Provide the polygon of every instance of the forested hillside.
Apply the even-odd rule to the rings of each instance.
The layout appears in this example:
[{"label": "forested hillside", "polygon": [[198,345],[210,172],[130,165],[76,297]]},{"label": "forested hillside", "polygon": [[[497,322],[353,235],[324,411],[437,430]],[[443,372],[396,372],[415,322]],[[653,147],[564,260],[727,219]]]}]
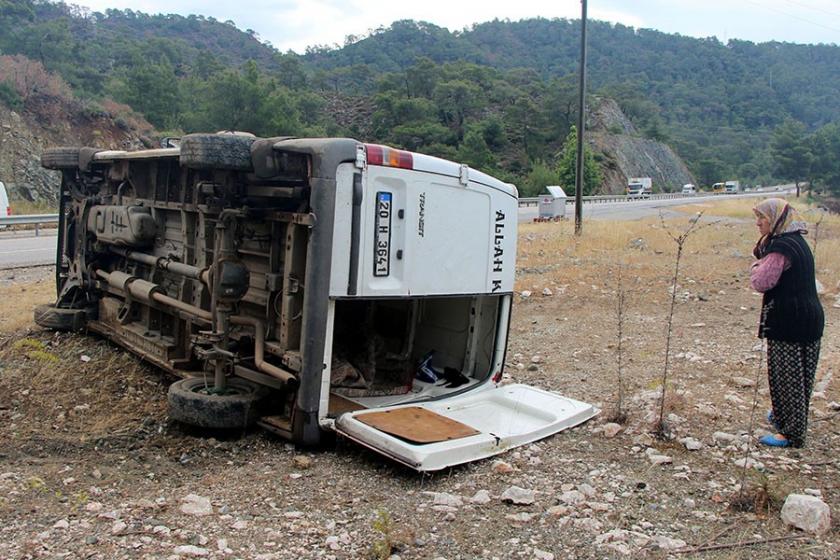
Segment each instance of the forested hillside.
[{"label": "forested hillside", "polygon": [[[311,47],[304,56],[279,53],[251,32],[202,16],[148,15],[128,10],[100,14],[45,0],[0,0],[0,68],[15,54],[37,63],[67,82],[74,95],[94,111],[114,100],[138,111],[161,132],[172,133],[220,129],[248,130],[261,135],[345,134],[459,159],[523,186],[525,193],[543,184],[561,160],[563,144],[575,120],[579,23],[565,20],[493,21],[457,33],[426,23],[402,21],[363,37],[349,37],[343,47]],[[836,146],[840,114],[840,47],[696,39],[592,21],[588,37],[590,94],[615,99],[634,125],[635,135],[671,144],[703,185],[730,177],[749,183],[811,178],[829,185],[837,181],[840,172],[818,158]],[[23,110],[32,93],[25,76],[0,75],[0,103]],[[786,146],[794,146],[808,156],[786,164],[779,156]]]}]

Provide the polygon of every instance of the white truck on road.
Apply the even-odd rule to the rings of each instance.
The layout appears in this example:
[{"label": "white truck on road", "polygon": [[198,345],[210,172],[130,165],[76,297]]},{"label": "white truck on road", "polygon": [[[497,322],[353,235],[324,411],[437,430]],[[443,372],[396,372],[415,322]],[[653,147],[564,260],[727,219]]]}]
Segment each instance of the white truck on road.
[{"label": "white truck on road", "polygon": [[726,181],[724,185],[725,193],[730,194],[738,194],[741,190],[739,181],[730,180],[732,181]]},{"label": "white truck on road", "polygon": [[632,177],[628,179],[628,183],[626,191],[628,198],[648,198],[652,193],[652,179],[649,177]]}]

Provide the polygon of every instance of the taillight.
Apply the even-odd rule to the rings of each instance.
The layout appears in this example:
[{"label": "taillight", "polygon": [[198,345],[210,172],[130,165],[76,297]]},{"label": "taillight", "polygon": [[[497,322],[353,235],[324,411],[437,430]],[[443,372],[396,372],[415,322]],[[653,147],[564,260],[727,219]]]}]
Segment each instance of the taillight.
[{"label": "taillight", "polygon": [[365,144],[368,165],[386,166],[407,169],[413,169],[413,157],[411,153],[407,151],[395,149],[380,145],[370,144]]},{"label": "taillight", "polygon": [[8,206],[7,209],[7,216],[11,216],[12,214],[12,210],[10,206]]}]

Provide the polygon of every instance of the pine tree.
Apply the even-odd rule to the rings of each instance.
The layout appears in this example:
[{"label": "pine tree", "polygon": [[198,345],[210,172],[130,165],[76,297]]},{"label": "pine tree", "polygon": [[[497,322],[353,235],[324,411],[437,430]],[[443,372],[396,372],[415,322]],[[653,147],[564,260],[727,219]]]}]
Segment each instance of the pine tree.
[{"label": "pine tree", "polygon": [[[577,146],[577,132],[576,127],[572,126],[563,146],[562,156],[558,164],[559,182],[566,192],[571,196],[575,189]],[[583,172],[583,190],[582,195],[587,196],[597,191],[602,183],[602,174],[600,168],[588,146],[584,146]]]}]

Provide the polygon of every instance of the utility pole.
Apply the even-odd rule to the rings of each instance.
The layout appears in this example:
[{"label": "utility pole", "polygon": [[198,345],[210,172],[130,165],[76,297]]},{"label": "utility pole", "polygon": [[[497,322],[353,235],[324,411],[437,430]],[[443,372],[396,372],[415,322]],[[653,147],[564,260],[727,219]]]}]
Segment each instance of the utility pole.
[{"label": "utility pole", "polygon": [[585,112],[586,63],[586,31],[587,9],[587,0],[581,0],[582,5],[581,28],[581,44],[580,67],[579,94],[579,109],[577,133],[577,146],[575,192],[575,234],[579,236],[582,232],[582,195],[584,174],[583,163]]}]

